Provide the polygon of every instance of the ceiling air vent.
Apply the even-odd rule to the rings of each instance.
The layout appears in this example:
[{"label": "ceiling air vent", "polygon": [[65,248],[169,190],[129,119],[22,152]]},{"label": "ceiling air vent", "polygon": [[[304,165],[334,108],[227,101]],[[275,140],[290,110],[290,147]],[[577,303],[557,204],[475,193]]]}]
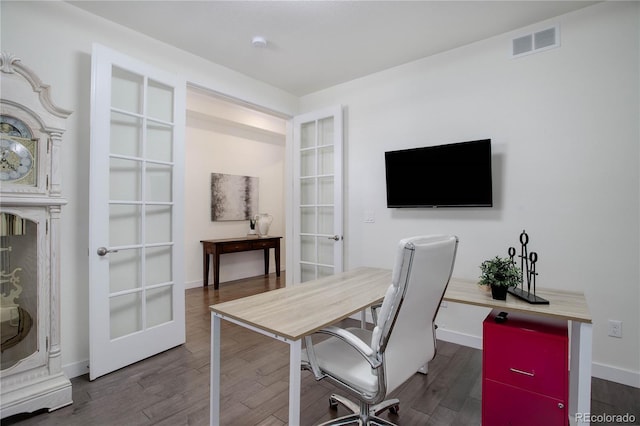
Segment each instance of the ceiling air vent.
[{"label": "ceiling air vent", "polygon": [[512,40],[511,56],[514,58],[554,48],[559,46],[559,27],[558,25],[532,33],[523,35]]}]

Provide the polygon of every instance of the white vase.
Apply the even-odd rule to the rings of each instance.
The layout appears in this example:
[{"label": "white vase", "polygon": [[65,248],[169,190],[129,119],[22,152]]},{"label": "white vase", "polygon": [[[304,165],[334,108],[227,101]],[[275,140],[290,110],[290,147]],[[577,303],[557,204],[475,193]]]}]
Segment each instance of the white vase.
[{"label": "white vase", "polygon": [[264,237],[268,236],[269,228],[273,220],[273,218],[270,214],[264,213],[255,216],[256,222],[256,228],[259,236]]}]

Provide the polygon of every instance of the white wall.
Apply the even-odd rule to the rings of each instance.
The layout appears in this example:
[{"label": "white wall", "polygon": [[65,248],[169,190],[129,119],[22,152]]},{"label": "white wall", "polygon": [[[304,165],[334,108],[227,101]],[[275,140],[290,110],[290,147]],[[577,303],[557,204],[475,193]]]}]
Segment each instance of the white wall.
[{"label": "white wall", "polygon": [[[1,1],[0,6],[0,33],[2,50],[14,54],[38,74],[44,83],[51,85],[53,101],[59,106],[74,111],[68,120],[62,148],[63,196],[70,202],[63,208],[61,269],[62,319],[61,331],[63,368],[72,376],[86,373],[89,355],[88,322],[88,261],[87,254],[88,240],[89,122],[91,47],[94,41],[171,72],[182,75],[190,82],[291,116],[296,111],[298,99],[282,91],[139,34],[94,16],[62,2],[25,2]],[[195,273],[201,275],[201,263]]]},{"label": "white wall", "polygon": [[[364,265],[392,266],[393,244],[402,237],[419,234],[454,233],[461,238],[454,276],[477,279],[482,260],[506,253],[508,246],[517,246],[520,232],[525,228],[530,237],[530,249],[539,252],[538,286],[585,292],[594,319],[594,374],[640,386],[639,165],[639,56],[640,24],[638,3],[617,2],[597,5],[547,22],[560,24],[561,48],[516,59],[509,59],[510,40],[523,31],[507,34],[359,79],[301,98],[302,112],[340,103],[346,107],[346,204],[348,214],[345,237],[348,268]],[[385,202],[384,151],[476,139],[492,138],[494,169],[494,207],[485,209],[387,209]],[[486,310],[451,304],[437,316],[441,331],[453,331],[464,341],[467,334],[478,339]],[[623,320],[623,339],[607,337],[607,319]],[[364,211],[375,212],[375,224],[364,223]],[[545,29],[543,23],[523,30]],[[414,186],[434,184],[438,182],[413,182]]]}]

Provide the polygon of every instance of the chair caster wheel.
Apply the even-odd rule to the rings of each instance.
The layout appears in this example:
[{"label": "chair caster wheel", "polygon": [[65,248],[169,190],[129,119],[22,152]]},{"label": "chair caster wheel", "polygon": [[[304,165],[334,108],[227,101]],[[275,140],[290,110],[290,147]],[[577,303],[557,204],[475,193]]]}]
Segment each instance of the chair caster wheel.
[{"label": "chair caster wheel", "polygon": [[399,405],[394,405],[389,408],[389,412],[394,415],[397,415],[399,412]]},{"label": "chair caster wheel", "polygon": [[338,406],[338,402],[334,399],[335,398],[329,397],[329,405],[331,409],[337,410]]}]

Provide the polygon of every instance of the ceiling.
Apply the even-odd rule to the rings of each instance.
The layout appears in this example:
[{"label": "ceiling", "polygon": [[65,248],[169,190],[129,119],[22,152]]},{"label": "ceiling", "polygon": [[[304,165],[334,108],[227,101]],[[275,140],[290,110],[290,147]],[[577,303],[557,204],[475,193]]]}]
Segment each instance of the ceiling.
[{"label": "ceiling", "polygon": [[[596,3],[583,1],[212,1],[67,1],[72,5],[196,55],[299,96],[307,94],[373,73],[510,31]],[[251,43],[253,36],[263,36],[267,41],[266,47],[256,48]]]}]

